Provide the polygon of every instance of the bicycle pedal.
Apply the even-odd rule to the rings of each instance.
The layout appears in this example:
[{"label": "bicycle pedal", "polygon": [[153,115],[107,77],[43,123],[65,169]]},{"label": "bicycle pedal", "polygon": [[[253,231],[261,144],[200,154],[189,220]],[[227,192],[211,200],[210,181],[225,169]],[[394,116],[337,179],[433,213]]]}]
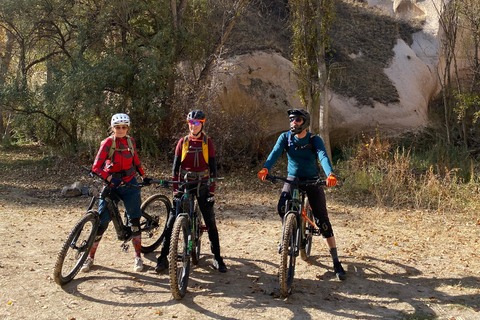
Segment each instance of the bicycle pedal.
[{"label": "bicycle pedal", "polygon": [[129,244],[123,243],[122,243],[121,247],[123,252],[128,252],[129,248]]},{"label": "bicycle pedal", "polygon": [[321,234],[320,229],[313,229],[312,234],[316,236],[322,235]]},{"label": "bicycle pedal", "polygon": [[202,225],[200,228],[200,231],[203,232],[208,232],[208,227],[206,225]]}]

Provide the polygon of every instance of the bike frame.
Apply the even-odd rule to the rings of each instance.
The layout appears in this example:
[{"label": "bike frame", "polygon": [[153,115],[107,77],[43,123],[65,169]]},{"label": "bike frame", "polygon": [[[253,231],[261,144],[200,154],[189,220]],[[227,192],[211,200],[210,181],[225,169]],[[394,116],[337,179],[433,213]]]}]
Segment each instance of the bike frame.
[{"label": "bike frame", "polygon": [[129,235],[125,228],[126,224],[123,220],[121,216],[118,207],[114,200],[122,200],[113,192],[112,188],[108,186],[104,186],[98,197],[93,196],[88,207],[87,212],[93,209],[95,205],[100,199],[105,200],[106,204],[103,209],[102,212],[96,211],[99,216],[108,209],[111,219],[114,225],[115,230],[117,235],[117,239],[127,241],[129,237]]},{"label": "bike frame", "polygon": [[[283,226],[281,243],[279,251],[281,255],[279,270],[279,277],[282,295],[286,297],[291,293],[295,272],[296,257],[300,255],[304,261],[307,259],[311,248],[312,240],[311,236],[319,233],[315,230],[313,221],[308,218],[306,204],[307,191],[300,186],[317,185],[323,185],[325,182],[321,180],[306,180],[292,179],[267,175],[265,178],[274,182],[279,179],[291,185],[292,199],[285,200],[285,214],[283,218]],[[308,229],[312,234],[306,234]],[[311,224],[307,227],[307,223]]]},{"label": "bike frame", "polygon": [[[115,192],[102,177],[98,176],[105,183],[99,196],[92,196],[86,212],[73,227],[58,254],[54,269],[54,279],[57,284],[63,285],[71,281],[76,276],[90,251],[96,237],[100,223],[100,217],[107,209],[114,225],[118,240],[124,241],[121,246],[124,252],[128,251],[129,246],[126,242],[132,238],[132,231],[128,226],[128,222],[121,216],[117,203],[123,198]],[[152,196],[141,205],[142,214],[140,222],[140,233],[145,232],[149,239],[153,238],[154,242],[146,246],[141,246],[142,253],[146,253],[151,252],[158,247],[164,236],[164,231],[161,233],[156,230],[160,227],[159,222],[161,218],[161,214],[166,207],[167,217],[171,207],[171,202],[163,195],[158,194]],[[142,183],[138,185],[129,183],[125,183],[121,187],[137,188],[139,189],[149,184]],[[95,210],[99,200],[105,201],[102,211]],[[90,171],[89,176],[96,179],[96,174]],[[147,214],[145,210],[152,210],[152,214]]]},{"label": "bike frame", "polygon": [[[200,184],[207,184],[207,185],[215,180],[221,180],[224,178],[207,178],[209,179],[204,179],[188,181],[178,181],[158,180],[154,180],[150,183],[162,184],[160,185],[165,188],[169,188],[171,184],[179,184],[179,189],[183,188],[182,192],[182,196],[176,202],[176,219],[180,216],[187,216],[189,223],[189,231],[188,235],[189,239],[188,254],[190,257],[192,250],[193,241],[198,239],[193,239],[192,235],[196,235],[200,232],[200,233],[204,231],[202,227],[196,223],[198,218],[196,217],[199,213],[195,211],[195,201],[197,201],[194,196],[192,192],[200,187]],[[188,202],[189,208],[188,213],[184,208],[184,204]],[[197,184],[197,187],[188,187],[194,185]]]},{"label": "bike frame", "polygon": [[[157,183],[162,185],[162,187],[169,188],[171,184],[179,184],[180,188],[184,187],[183,193],[180,199],[176,201],[176,218],[181,215],[185,215],[188,216],[190,223],[193,224],[191,231],[193,233],[196,227],[195,224],[195,214],[199,214],[195,210],[195,198],[191,191],[196,190],[200,187],[200,184],[205,183],[209,184],[215,180],[221,180],[224,178],[209,178],[207,179],[196,180],[190,181],[177,181],[157,180],[153,180],[152,183]],[[188,200],[189,206],[189,211],[184,210],[180,209],[183,208],[183,204],[187,202]],[[199,186],[192,188],[188,188],[189,185],[194,185],[196,184]]]},{"label": "bike frame", "polygon": [[315,180],[303,182],[296,179],[294,180],[289,180],[284,178],[273,176],[269,176],[269,180],[274,182],[278,179],[283,181],[292,185],[292,200],[286,200],[285,206],[286,212],[283,218],[283,222],[282,243],[283,241],[283,234],[285,230],[285,222],[289,214],[294,214],[296,218],[297,226],[295,238],[295,256],[299,256],[299,249],[301,241],[306,238],[306,231],[305,224],[302,222],[304,221],[309,224],[315,229],[315,223],[308,218],[306,212],[305,203],[306,195],[306,191],[299,188],[299,184],[318,184],[322,185],[325,184],[325,181],[319,181]]},{"label": "bike frame", "polygon": [[[283,221],[283,231],[285,231],[285,223],[288,215],[294,214],[296,218],[297,223],[297,227],[295,235],[295,248],[294,252],[295,256],[299,256],[299,249],[301,241],[305,238],[305,230],[304,225],[301,221],[306,218],[306,210],[304,209],[306,193],[304,190],[300,190],[297,185],[294,185],[293,190],[292,200],[286,200],[285,208],[289,209],[284,216]],[[315,225],[308,219],[305,220],[313,226]],[[282,242],[284,241],[283,236],[284,232],[282,232]]]},{"label": "bike frame", "polygon": [[[191,191],[198,188],[191,189],[187,187],[189,183],[187,182],[183,184],[185,187],[182,197],[176,201],[176,218],[183,215],[188,217],[189,225],[188,241],[189,241],[188,245],[188,249],[187,253],[189,257],[191,256],[193,240],[191,236],[196,234],[196,229],[200,227],[196,225],[196,215],[198,215],[198,212],[195,212],[195,198]],[[184,208],[185,208],[184,204],[188,202],[189,208],[189,212],[185,212]]]}]

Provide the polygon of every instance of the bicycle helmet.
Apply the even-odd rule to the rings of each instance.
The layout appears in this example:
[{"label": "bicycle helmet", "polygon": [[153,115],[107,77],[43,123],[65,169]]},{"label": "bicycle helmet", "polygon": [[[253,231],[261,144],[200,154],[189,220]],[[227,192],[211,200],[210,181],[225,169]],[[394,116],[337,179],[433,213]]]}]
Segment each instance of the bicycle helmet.
[{"label": "bicycle helmet", "polygon": [[111,125],[112,127],[118,125],[125,125],[130,126],[130,119],[128,115],[123,113],[117,113],[119,114],[114,114],[111,119]]},{"label": "bicycle helmet", "polygon": [[310,123],[310,116],[308,112],[302,109],[290,109],[286,111],[289,116],[289,118],[296,117],[301,117],[305,120],[304,121],[301,126],[297,127],[291,126],[290,130],[293,134],[297,134],[301,132],[305,129],[309,127]]},{"label": "bicycle helmet", "polygon": [[189,112],[187,116],[187,121],[192,120],[196,120],[204,122],[206,118],[204,112],[200,110],[193,110]]}]

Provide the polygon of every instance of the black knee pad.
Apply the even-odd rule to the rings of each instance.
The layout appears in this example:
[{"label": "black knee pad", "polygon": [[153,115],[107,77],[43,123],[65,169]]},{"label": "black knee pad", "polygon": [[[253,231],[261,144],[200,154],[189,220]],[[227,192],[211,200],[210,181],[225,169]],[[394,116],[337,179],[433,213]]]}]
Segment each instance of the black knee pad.
[{"label": "black knee pad", "polygon": [[139,235],[141,234],[140,227],[140,218],[129,218],[129,225],[133,236],[134,235]]},{"label": "black knee pad", "polygon": [[277,211],[282,220],[285,214],[285,205],[287,200],[291,200],[292,199],[291,195],[287,192],[282,192],[277,206]]},{"label": "black knee pad", "polygon": [[329,238],[334,236],[333,230],[331,225],[330,221],[324,221],[316,219],[316,223],[320,233],[322,234],[323,238]]}]

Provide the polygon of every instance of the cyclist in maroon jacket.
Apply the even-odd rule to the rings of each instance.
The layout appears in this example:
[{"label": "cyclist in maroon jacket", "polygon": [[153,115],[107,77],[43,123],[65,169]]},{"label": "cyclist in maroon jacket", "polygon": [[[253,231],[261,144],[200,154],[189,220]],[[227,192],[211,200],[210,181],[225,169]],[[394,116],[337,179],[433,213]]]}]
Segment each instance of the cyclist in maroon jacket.
[{"label": "cyclist in maroon jacket", "polygon": [[[189,181],[216,177],[216,171],[215,150],[211,139],[202,131],[205,120],[205,114],[200,110],[193,110],[187,116],[187,120],[189,128],[189,134],[178,141],[175,151],[175,156],[173,165],[172,176],[172,181]],[[199,207],[206,225],[208,228],[208,233],[211,245],[211,250],[214,256],[213,267],[223,273],[228,270],[220,254],[220,247],[218,230],[216,224],[214,211],[213,207],[214,203],[215,183],[212,181],[210,185],[202,184],[196,194]],[[168,256],[173,225],[175,220],[176,209],[173,207],[171,211],[166,225],[165,236],[160,256],[157,259],[157,265],[154,270],[158,273],[167,268],[168,264],[167,256]],[[178,185],[173,185],[174,206],[177,198],[182,190],[178,190]]]},{"label": "cyclist in maroon jacket", "polygon": [[[123,201],[128,219],[128,223],[132,232],[132,241],[135,251],[134,271],[138,272],[143,270],[143,262],[141,256],[141,241],[140,222],[141,212],[140,208],[141,204],[141,198],[140,189],[134,188],[118,188],[123,184],[127,183],[135,185],[139,185],[135,177],[136,173],[140,174],[145,184],[148,184],[151,179],[146,177],[137,154],[135,140],[127,135],[130,125],[130,119],[128,115],[123,113],[112,115],[111,122],[111,127],[113,134],[102,141],[93,165],[92,170],[98,175],[104,178]],[[105,205],[104,201],[100,199],[98,211],[101,212],[100,219],[100,223],[94,243],[87,259],[81,269],[82,272],[88,272],[91,268],[93,264],[96,251],[99,243],[111,220],[108,210],[102,211]]]}]

